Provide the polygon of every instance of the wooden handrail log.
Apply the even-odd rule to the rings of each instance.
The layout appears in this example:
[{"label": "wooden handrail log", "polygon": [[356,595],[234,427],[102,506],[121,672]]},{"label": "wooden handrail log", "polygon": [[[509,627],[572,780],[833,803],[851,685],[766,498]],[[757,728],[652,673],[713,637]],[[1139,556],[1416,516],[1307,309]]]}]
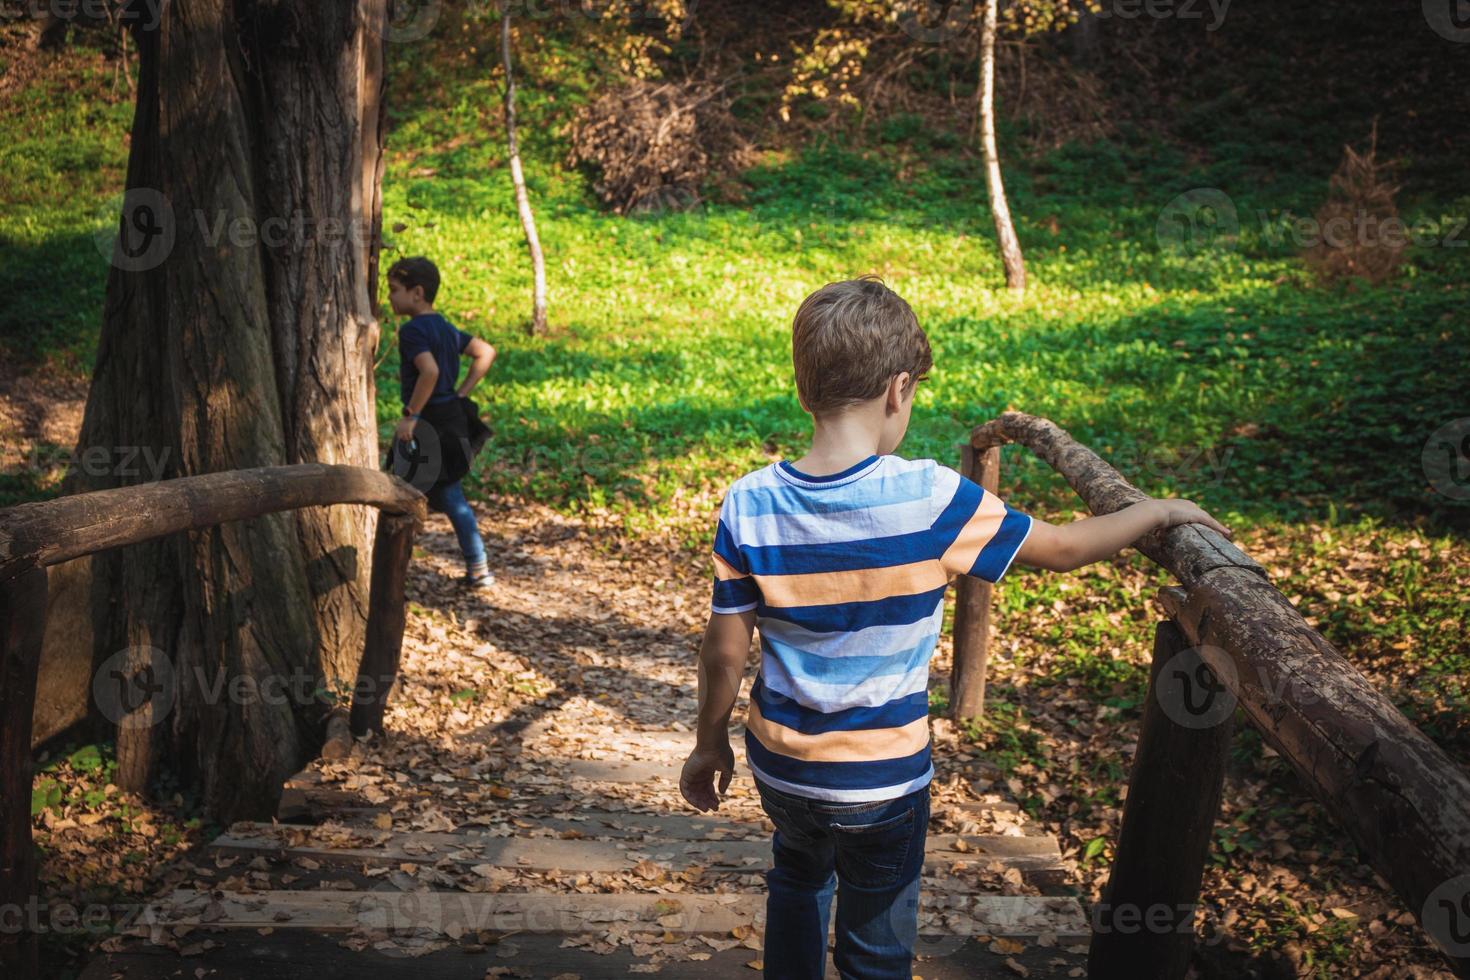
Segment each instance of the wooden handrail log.
[{"label": "wooden handrail log", "polygon": [[[1163,590],[1161,601],[1218,680],[1226,686],[1265,741],[1285,759],[1405,903],[1462,976],[1470,976],[1463,921],[1448,927],[1434,920],[1441,897],[1457,907],[1469,895],[1470,869],[1470,777],[1328,643],[1268,580],[1263,569],[1218,533],[1198,525],[1184,525],[1139,541],[1138,549],[1177,576],[1185,588]],[[1019,413],[1007,413],[973,430],[970,444],[979,451],[1008,442],[1026,445],[1066,479],[1094,514],[1110,513],[1146,497],[1109,465],[1049,420]]]},{"label": "wooden handrail log", "polygon": [[[1470,977],[1470,956],[1438,921],[1424,921],[1432,895],[1457,877],[1470,875],[1470,776],[1411,722],[1310,625],[1270,583],[1237,569],[1220,569],[1187,593],[1179,589],[1162,589],[1160,601],[1263,737],[1289,764],[1423,925],[1461,975]],[[1469,884],[1448,898],[1456,906],[1470,890]]]},{"label": "wooden handrail log", "polygon": [[[973,429],[969,442],[978,452],[1010,442],[1025,445],[1066,479],[1094,514],[1107,514],[1148,498],[1146,494],[1130,484],[1117,470],[1048,419],[1012,411]],[[1175,574],[1186,587],[1192,587],[1204,574],[1219,567],[1237,567],[1265,577],[1261,567],[1220,534],[1200,525],[1179,525],[1162,534],[1153,533],[1137,542],[1137,549]]]},{"label": "wooden handrail log", "polygon": [[[345,465],[303,464],[222,472],[82,494],[0,510],[0,738],[4,775],[0,782],[0,907],[20,907],[34,894],[35,856],[30,833],[31,737],[37,678],[46,613],[47,567],[76,558],[177,533],[307,507],[351,504],[371,506],[383,511],[375,537],[364,651],[350,712],[333,710],[327,722],[327,751],[336,758],[351,752],[350,719],[359,722],[359,734],[382,730],[385,701],[396,680],[405,616],[403,587],[414,534],[427,517],[425,495],[397,477],[371,469]],[[0,974],[35,975],[36,935],[25,931],[0,937]],[[126,739],[138,737],[134,731],[119,729],[119,759],[128,755]]]},{"label": "wooden handrail log", "polygon": [[359,504],[414,518],[420,524],[426,517],[425,496],[396,476],[363,467],[321,464],[299,464],[207,474],[82,494],[20,505],[0,512],[0,580],[29,565],[50,566],[89,554],[138,543],[168,534],[310,506]]}]

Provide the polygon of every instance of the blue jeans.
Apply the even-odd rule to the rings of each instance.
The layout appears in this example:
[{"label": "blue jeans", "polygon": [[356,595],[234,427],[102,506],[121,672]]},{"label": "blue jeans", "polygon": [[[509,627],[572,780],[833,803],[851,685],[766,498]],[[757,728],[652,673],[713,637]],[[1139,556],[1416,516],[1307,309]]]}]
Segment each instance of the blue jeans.
[{"label": "blue jeans", "polygon": [[460,483],[456,482],[430,491],[427,496],[430,509],[446,514],[453,527],[466,562],[471,563],[484,559],[485,553],[482,539],[479,533],[475,515],[465,497]]},{"label": "blue jeans", "polygon": [[774,866],[767,874],[768,893],[763,961],[765,980],[820,980],[824,976],[829,917],[835,885],[837,901],[834,962],[843,980],[910,980],[916,939],[920,883],[930,811],[929,786],[897,799],[865,803],[832,803],[782,792],[755,778],[762,805],[776,827],[773,844]]}]

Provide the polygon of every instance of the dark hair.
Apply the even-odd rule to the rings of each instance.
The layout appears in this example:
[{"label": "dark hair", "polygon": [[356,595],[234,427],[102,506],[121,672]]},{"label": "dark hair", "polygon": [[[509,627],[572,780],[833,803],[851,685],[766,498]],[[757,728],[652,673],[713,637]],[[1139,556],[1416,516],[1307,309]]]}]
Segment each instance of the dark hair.
[{"label": "dark hair", "polygon": [[406,288],[422,287],[425,300],[430,303],[434,302],[440,283],[440,274],[435,265],[426,257],[416,256],[399,259],[389,269],[387,275],[389,279],[397,280]]},{"label": "dark hair", "polygon": [[934,366],[930,346],[910,306],[876,276],[868,275],[851,280],[830,283],[808,296],[801,305],[793,322],[793,358],[797,387],[806,408],[813,416],[831,414],[881,394],[894,376],[906,372],[911,375],[905,389],[910,390]]}]

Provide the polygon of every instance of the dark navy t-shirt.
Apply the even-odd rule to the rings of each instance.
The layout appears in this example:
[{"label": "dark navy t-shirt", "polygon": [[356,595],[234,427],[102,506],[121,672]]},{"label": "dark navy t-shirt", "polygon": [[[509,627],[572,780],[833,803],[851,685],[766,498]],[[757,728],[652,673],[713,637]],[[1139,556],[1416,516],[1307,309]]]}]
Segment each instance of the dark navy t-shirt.
[{"label": "dark navy t-shirt", "polygon": [[418,354],[426,351],[432,354],[439,368],[439,374],[428,404],[438,404],[454,400],[460,364],[460,355],[471,340],[471,336],[456,328],[436,311],[414,317],[402,326],[399,333],[400,374],[402,403],[407,407],[420,374],[413,361]]}]

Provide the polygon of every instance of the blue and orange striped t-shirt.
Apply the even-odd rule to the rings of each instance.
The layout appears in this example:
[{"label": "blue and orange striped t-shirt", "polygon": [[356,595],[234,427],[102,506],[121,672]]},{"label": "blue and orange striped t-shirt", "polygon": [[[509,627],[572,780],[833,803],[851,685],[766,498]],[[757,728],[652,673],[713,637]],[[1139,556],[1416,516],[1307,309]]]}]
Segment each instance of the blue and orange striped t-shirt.
[{"label": "blue and orange striped t-shirt", "polygon": [[928,665],[939,637],[947,582],[958,573],[999,582],[1031,530],[1032,519],[935,460],[873,456],[839,473],[818,477],[803,474],[784,460],[744,476],[731,487],[722,503],[714,544],[713,612],[725,614],[756,610],[762,661],[752,688],[745,737],[747,760],[756,777],[787,793],[834,802],[868,802],[899,797],[927,785],[933,776],[928,723]]}]

